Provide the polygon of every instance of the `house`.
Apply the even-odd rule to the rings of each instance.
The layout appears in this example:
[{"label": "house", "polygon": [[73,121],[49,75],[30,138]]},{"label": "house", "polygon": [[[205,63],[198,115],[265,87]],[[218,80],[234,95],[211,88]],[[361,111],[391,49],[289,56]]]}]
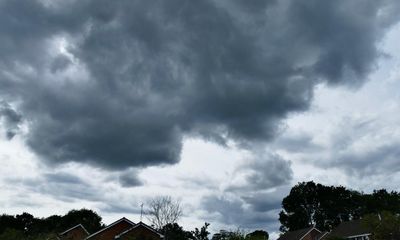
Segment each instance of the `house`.
[{"label": "house", "polygon": [[80,224],[77,225],[63,232],[58,235],[58,239],[63,240],[84,240],[89,234],[87,230]]},{"label": "house", "polygon": [[151,227],[142,222],[136,224],[126,218],[122,218],[112,223],[100,230],[90,235],[85,238],[78,240],[129,240],[133,239],[148,240],[160,240],[164,239],[164,236]]},{"label": "house", "polygon": [[321,239],[324,240],[328,240],[329,238],[340,237],[338,238],[343,238],[351,240],[369,240],[371,235],[371,233],[363,226],[362,221],[363,220],[354,220],[352,221],[342,222],[328,234]]},{"label": "house", "polygon": [[124,217],[112,223],[100,230],[88,236],[87,236],[86,240],[114,240],[116,235],[117,235],[129,229],[135,225],[136,224],[132,222]]},{"label": "house", "polygon": [[294,231],[290,231],[285,233],[278,238],[278,240],[320,240],[327,233],[322,232],[316,228],[314,227],[310,227],[302,229],[301,229]]},{"label": "house", "polygon": [[139,222],[129,229],[123,232],[116,236],[115,237],[116,240],[128,240],[132,239],[151,240],[159,240],[164,239],[164,236],[151,227],[147,225],[142,222]]}]

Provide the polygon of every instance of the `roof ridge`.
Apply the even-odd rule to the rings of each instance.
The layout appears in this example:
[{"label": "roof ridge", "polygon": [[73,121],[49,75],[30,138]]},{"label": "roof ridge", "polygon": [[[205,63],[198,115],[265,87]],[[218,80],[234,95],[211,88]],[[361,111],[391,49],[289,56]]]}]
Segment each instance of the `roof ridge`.
[{"label": "roof ridge", "polygon": [[115,236],[116,239],[125,234],[129,232],[139,226],[140,226],[140,225],[145,227],[151,231],[157,234],[162,238],[164,237],[163,235],[156,230],[150,226],[149,226],[143,222],[141,221],[139,222],[130,228],[119,234]]},{"label": "roof ridge", "polygon": [[62,235],[80,226],[81,227],[83,228],[85,232],[89,235],[89,233],[84,226],[80,223],[70,228],[59,234],[60,235]]},{"label": "roof ridge", "polygon": [[122,217],[122,218],[112,223],[96,232],[86,237],[85,240],[89,239],[94,236],[115,225],[120,222],[125,221],[129,223],[133,226],[135,225],[135,223],[124,217]]}]

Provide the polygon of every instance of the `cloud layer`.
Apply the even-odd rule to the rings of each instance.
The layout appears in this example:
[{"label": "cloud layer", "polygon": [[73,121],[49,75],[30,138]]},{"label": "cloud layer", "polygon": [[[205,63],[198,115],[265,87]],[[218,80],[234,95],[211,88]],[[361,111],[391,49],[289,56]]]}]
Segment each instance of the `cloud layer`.
[{"label": "cloud layer", "polygon": [[339,1],[324,3],[317,1],[210,1],[188,2],[183,0],[163,1],[53,1],[5,1],[0,2],[0,55],[0,97],[4,103],[15,105],[28,125],[27,143],[35,152],[49,163],[82,162],[113,169],[175,163],[179,161],[183,135],[194,135],[224,144],[229,140],[246,147],[269,140],[279,131],[281,120],[291,113],[306,110],[312,101],[314,85],[323,82],[334,85],[341,84],[355,86],[363,83],[380,53],[376,46],[387,28],[397,20],[398,1]]}]

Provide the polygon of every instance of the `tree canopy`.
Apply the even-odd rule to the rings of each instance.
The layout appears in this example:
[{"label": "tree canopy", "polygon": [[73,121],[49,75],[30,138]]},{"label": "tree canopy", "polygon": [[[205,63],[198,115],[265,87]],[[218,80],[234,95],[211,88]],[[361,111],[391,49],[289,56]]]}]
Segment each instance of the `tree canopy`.
[{"label": "tree canopy", "polygon": [[283,199],[282,204],[283,209],[280,213],[279,218],[281,225],[280,230],[283,232],[295,230],[308,227],[313,225],[322,230],[330,230],[341,222],[355,219],[359,219],[364,215],[371,213],[377,213],[385,210],[395,213],[400,213],[400,194],[397,192],[388,192],[384,189],[380,190],[376,190],[371,194],[366,194],[346,188],[342,186],[326,186],[321,184],[317,184],[312,182],[303,182],[298,184],[292,188],[289,195]]},{"label": "tree canopy", "polygon": [[267,240],[269,239],[269,235],[267,231],[261,230],[256,230],[252,232],[247,234],[246,236],[246,240]]},{"label": "tree canopy", "polygon": [[159,231],[163,234],[165,238],[165,240],[181,240],[194,239],[194,238],[191,232],[187,231],[184,230],[181,226],[176,223],[169,223],[167,224]]},{"label": "tree canopy", "polygon": [[387,211],[384,211],[378,215],[376,214],[369,214],[364,217],[362,221],[365,226],[372,234],[371,240],[396,240],[400,239],[400,216]]},{"label": "tree canopy", "polygon": [[42,239],[47,239],[48,237],[61,232],[76,225],[81,224],[90,232],[95,232],[104,226],[101,221],[102,219],[96,212],[86,209],[81,209],[79,210],[72,210],[63,216],[53,215],[46,218],[37,218],[26,212],[15,216],[4,214],[0,216],[0,240],[6,239],[10,240],[15,239],[27,239],[31,240]]}]

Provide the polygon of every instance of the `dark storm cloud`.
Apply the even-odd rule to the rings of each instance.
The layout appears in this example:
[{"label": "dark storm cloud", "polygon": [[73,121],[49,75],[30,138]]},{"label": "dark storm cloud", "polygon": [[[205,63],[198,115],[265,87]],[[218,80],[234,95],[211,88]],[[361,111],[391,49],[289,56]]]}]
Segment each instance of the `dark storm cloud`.
[{"label": "dark storm cloud", "polygon": [[[222,143],[229,139],[248,147],[257,142],[270,140],[280,129],[280,121],[290,113],[308,109],[315,84],[322,82],[333,84],[357,85],[363,82],[379,55],[376,45],[388,27],[397,20],[398,1],[334,1],[328,3],[317,1],[187,1],[183,0],[161,1],[64,1],[45,3],[34,1],[6,1],[0,2],[0,96],[8,102],[14,102],[29,124],[27,143],[38,154],[51,163],[62,163],[70,161],[90,163],[112,169],[176,163],[179,159],[184,134],[192,134]],[[65,49],[59,53],[60,40],[66,42]]]},{"label": "dark storm cloud", "polygon": [[22,119],[21,115],[14,110],[8,103],[0,101],[0,119],[4,124],[6,131],[6,136],[9,140],[13,138],[18,131],[19,129],[19,123],[20,125]]}]

